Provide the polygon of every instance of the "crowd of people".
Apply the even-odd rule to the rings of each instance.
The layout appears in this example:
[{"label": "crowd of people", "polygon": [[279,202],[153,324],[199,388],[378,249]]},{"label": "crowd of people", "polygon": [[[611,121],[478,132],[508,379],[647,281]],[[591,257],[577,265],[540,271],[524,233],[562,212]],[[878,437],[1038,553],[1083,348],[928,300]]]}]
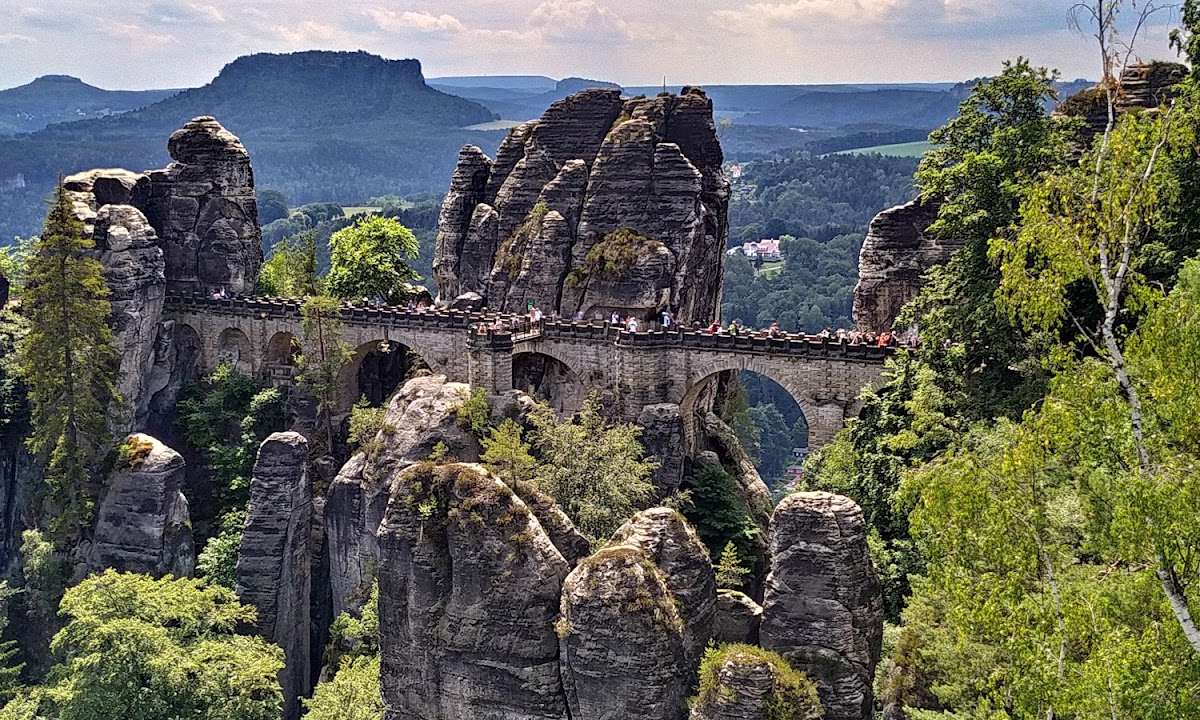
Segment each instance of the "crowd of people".
[{"label": "crowd of people", "polygon": [[[656,323],[634,315],[622,315],[614,310],[608,318],[598,316],[592,319],[631,333],[662,331],[697,332],[709,335],[779,339],[805,339],[811,341],[828,341],[840,344],[885,347],[917,347],[918,339],[915,331],[877,333],[852,329],[826,327],[816,334],[791,333],[782,329],[778,322],[772,322],[767,329],[751,329],[736,319],[725,325],[715,321],[707,325],[679,323],[668,309],[657,313]],[[501,332],[520,332],[524,329],[531,329],[547,319],[559,320],[557,311],[548,316],[535,304],[530,304],[524,316],[501,317],[493,321],[477,323],[474,327],[477,334]],[[578,311],[572,317],[572,321],[578,323],[586,322],[584,312]]]}]

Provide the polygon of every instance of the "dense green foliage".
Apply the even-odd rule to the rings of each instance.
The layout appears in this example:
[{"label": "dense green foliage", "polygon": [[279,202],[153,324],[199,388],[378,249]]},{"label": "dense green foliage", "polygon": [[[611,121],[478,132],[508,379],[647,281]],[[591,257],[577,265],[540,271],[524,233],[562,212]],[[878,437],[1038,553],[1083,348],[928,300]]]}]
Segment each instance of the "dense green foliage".
[{"label": "dense green foliage", "polygon": [[1200,422],[1200,350],[1194,329],[1200,317],[1200,258],[1195,204],[1200,116],[1195,80],[1186,83],[1177,102],[1158,111],[1128,114],[1081,152],[1074,122],[1047,117],[1052,75],[1018,60],[994,80],[977,85],[955,119],[932,135],[937,145],[915,175],[921,191],[943,201],[933,232],[965,240],[965,248],[936,272],[901,318],[920,325],[923,347],[894,359],[879,390],[863,394],[863,414],[807,465],[808,484],[850,495],[862,505],[871,531],[870,546],[883,578],[888,619],[902,623],[887,632],[888,657],[877,674],[881,702],[906,706],[907,717],[980,719],[1132,717],[1192,718],[1200,711],[1200,637],[1194,619],[1199,607],[1200,447],[1195,436]]},{"label": "dense green foliage", "polygon": [[[14,698],[20,689],[20,675],[24,665],[19,659],[19,649],[15,640],[0,640],[0,705]],[[13,604],[11,599],[21,591],[9,587],[8,581],[0,581],[0,638],[2,638],[11,620],[10,609]]]},{"label": "dense green foliage", "polygon": [[205,586],[204,581],[166,578],[161,580],[109,570],[86,579],[65,592],[59,610],[67,622],[53,639],[52,648],[57,660],[44,687],[33,690],[21,704],[43,717],[59,720],[117,717],[133,720],[164,720],[185,717],[207,720],[276,720],[281,710],[282,696],[276,675],[283,666],[282,651],[259,638],[235,634],[239,625],[254,622],[254,609],[240,604],[231,589]]},{"label": "dense green foliage", "polygon": [[481,440],[483,450],[481,461],[489,470],[511,487],[532,480],[537,462],[530,453],[530,447],[522,438],[523,431],[520,425],[513,420],[506,418],[500,425],[489,429],[486,437]]},{"label": "dense green foliage", "polygon": [[258,281],[258,293],[262,295],[281,297],[304,298],[318,293],[321,281],[318,276],[317,257],[317,236],[315,230],[305,230],[274,245],[261,270]]},{"label": "dense green foliage", "polygon": [[654,492],[649,478],[656,466],[655,461],[644,458],[644,450],[639,441],[641,428],[632,424],[610,424],[601,416],[599,397],[591,394],[574,420],[559,420],[548,406],[539,405],[530,417],[533,428],[531,439],[540,461],[534,472],[534,481],[541,490],[554,498],[572,520],[579,531],[595,545],[603,542],[626,520],[644,507]]},{"label": "dense green foliage", "polygon": [[111,310],[100,263],[87,253],[94,245],[75,216],[66,192],[59,188],[44,227],[27,260],[25,284],[21,294],[22,311],[28,319],[28,330],[18,346],[18,366],[28,388],[33,428],[28,446],[35,452],[48,458],[44,476],[49,493],[51,528],[60,540],[75,540],[90,523],[97,491],[92,476],[93,467],[108,449],[106,412],[117,397],[114,380],[117,357],[107,320]]},{"label": "dense green foliage", "polygon": [[178,426],[189,447],[198,453],[206,469],[207,481],[189,490],[189,511],[198,540],[207,539],[228,514],[243,511],[249,499],[250,480],[259,445],[269,434],[285,429],[284,399],[280,389],[266,387],[232,366],[223,364],[196,384],[185,387],[178,405]]},{"label": "dense green foliage", "polygon": [[734,478],[723,467],[705,464],[698,467],[689,479],[679,509],[695,528],[711,557],[719,558],[728,544],[733,544],[741,558],[756,558],[759,529],[741,498]]},{"label": "dense green foliage", "polygon": [[380,659],[377,655],[372,657],[356,657],[342,661],[332,679],[318,685],[312,698],[304,701],[306,712],[305,717],[309,720],[382,720],[384,707],[379,683]]},{"label": "dense green foliage", "polygon": [[777,653],[751,645],[727,644],[718,648],[710,646],[705,652],[699,668],[697,694],[691,702],[708,704],[717,701],[723,691],[719,674],[722,668],[729,664],[766,664],[771,667],[775,682],[767,699],[764,720],[819,720],[824,715],[815,684],[802,673],[793,669],[787,661]]},{"label": "dense green foliage", "polygon": [[355,221],[353,225],[335,232],[330,239],[330,267],[326,280],[329,292],[336,297],[357,301],[364,299],[391,304],[399,304],[411,295],[410,283],[420,278],[406,263],[418,255],[418,242],[412,232],[395,220],[378,215],[368,215]]}]

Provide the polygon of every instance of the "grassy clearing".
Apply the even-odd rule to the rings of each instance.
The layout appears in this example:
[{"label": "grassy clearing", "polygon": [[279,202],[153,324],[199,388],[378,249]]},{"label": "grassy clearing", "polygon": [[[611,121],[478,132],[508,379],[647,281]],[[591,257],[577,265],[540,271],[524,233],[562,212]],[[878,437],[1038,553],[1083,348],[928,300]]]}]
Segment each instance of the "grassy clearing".
[{"label": "grassy clearing", "polygon": [[883,145],[839,151],[833,154],[841,155],[845,154],[856,155],[863,155],[876,154],[893,157],[910,157],[919,158],[933,148],[932,144],[926,141],[911,142],[887,145]]},{"label": "grassy clearing", "polygon": [[346,217],[351,217],[358,214],[372,214],[380,212],[383,208],[376,206],[348,206],[343,208],[343,212]]}]

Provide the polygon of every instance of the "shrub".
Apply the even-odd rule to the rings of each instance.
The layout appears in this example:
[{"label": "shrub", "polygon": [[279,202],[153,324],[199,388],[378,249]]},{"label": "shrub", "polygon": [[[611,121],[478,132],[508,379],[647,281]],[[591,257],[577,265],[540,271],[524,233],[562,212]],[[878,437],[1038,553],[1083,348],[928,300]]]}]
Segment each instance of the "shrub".
[{"label": "shrub", "polygon": [[481,388],[477,388],[470,393],[456,410],[456,419],[460,427],[469,430],[478,437],[483,437],[487,430],[490,418],[490,408],[486,391]]},{"label": "shrub", "polygon": [[349,423],[348,441],[352,447],[358,447],[368,454],[375,450],[375,441],[377,434],[385,428],[386,407],[371,407],[364,395],[352,406]]},{"label": "shrub", "polygon": [[639,234],[629,228],[621,228],[607,234],[588,251],[582,266],[574,270],[568,275],[567,284],[573,287],[580,285],[593,278],[602,279],[613,279],[618,278],[629,272],[640,259],[653,255],[664,247],[661,242]]},{"label": "shrub", "polygon": [[721,685],[720,670],[728,664],[769,664],[776,680],[767,701],[765,720],[819,720],[825,714],[818,697],[815,684],[802,673],[792,668],[785,658],[774,652],[754,646],[741,644],[729,644],[718,648],[709,646],[700,664],[698,692],[691,702],[707,704],[716,702],[725,690]]}]

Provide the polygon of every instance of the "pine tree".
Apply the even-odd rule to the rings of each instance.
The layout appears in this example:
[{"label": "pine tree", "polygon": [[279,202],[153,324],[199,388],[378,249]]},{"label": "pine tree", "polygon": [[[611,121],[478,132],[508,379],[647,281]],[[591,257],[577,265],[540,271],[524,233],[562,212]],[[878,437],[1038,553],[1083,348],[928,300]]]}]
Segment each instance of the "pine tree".
[{"label": "pine tree", "polygon": [[[17,660],[19,650],[15,640],[0,641],[0,707],[5,702],[15,696],[20,686],[20,676],[24,665]],[[8,599],[20,592],[10,588],[6,582],[0,580],[0,635],[4,632],[8,624]]]},{"label": "pine tree", "polygon": [[489,430],[487,437],[482,440],[484,451],[481,457],[483,464],[510,486],[520,482],[525,482],[532,479],[536,463],[529,451],[530,447],[522,438],[522,429],[513,419],[506,419],[498,426]]},{"label": "pine tree", "polygon": [[715,567],[716,581],[718,588],[741,591],[744,586],[746,576],[750,575],[750,570],[743,565],[739,554],[733,542],[727,542]]},{"label": "pine tree", "polygon": [[55,512],[51,529],[60,540],[70,540],[90,521],[95,495],[89,483],[89,471],[106,446],[106,408],[118,396],[113,382],[118,359],[107,321],[111,310],[101,264],[87,253],[94,244],[73,212],[65,191],[60,186],[41,234],[28,260],[22,304],[31,326],[18,351],[18,365],[28,385],[32,409],[33,433],[28,443],[33,453],[48,454],[46,478]]}]

